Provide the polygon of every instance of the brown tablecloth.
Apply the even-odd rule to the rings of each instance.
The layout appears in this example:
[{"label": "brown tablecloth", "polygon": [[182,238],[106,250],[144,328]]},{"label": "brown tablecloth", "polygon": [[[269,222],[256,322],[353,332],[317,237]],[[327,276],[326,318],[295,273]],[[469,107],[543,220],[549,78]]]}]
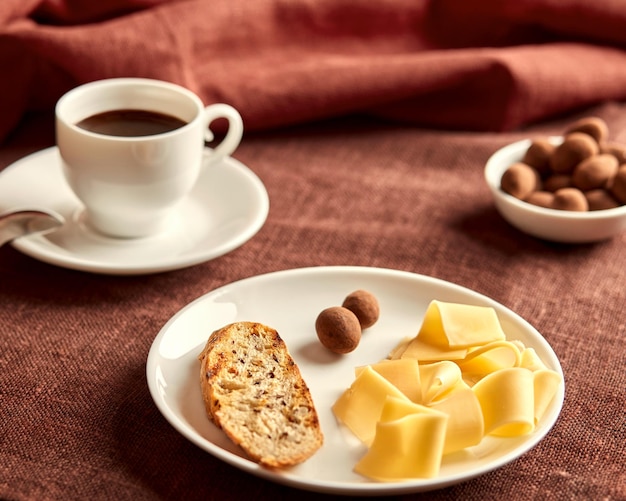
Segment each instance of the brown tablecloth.
[{"label": "brown tablecloth", "polygon": [[31,152],[55,144],[50,111],[62,92],[89,80],[120,76],[152,77],[178,82],[197,92],[207,104],[218,101],[235,105],[243,115],[247,133],[235,156],[260,176],[270,194],[271,208],[266,224],[250,241],[227,255],[187,269],[139,277],[103,276],[54,267],[25,256],[9,246],[0,247],[0,499],[316,499],[324,496],[267,482],[228,466],[186,440],[161,417],[148,392],[144,368],[151,343],[168,319],[190,301],[221,285],[266,272],[316,265],[360,265],[406,270],[451,281],[492,297],[531,322],[550,342],[561,361],[566,377],[566,401],[556,426],[536,448],[501,469],[456,486],[403,499],[626,499],[626,311],[626,234],[602,243],[572,246],[544,242],[517,232],[497,215],[482,177],[485,160],[499,147],[522,137],[559,134],[573,118],[594,114],[608,121],[613,139],[626,142],[626,4],[621,0],[515,0],[429,0],[101,0],[0,0],[0,169]]},{"label": "brown tablecloth", "polygon": [[[175,431],[158,411],[149,394],[145,374],[146,355],[156,335],[172,315],[195,298],[223,284],[262,273],[298,267],[324,265],[364,265],[406,270],[454,282],[490,296],[528,320],[545,336],[561,360],[566,380],[566,397],[561,416],[549,435],[527,454],[500,469],[461,484],[422,495],[404,495],[400,499],[506,499],[611,500],[626,499],[626,377],[624,367],[626,359],[626,234],[602,243],[575,246],[549,243],[521,234],[499,218],[482,177],[485,160],[498,147],[523,137],[559,133],[577,114],[516,132],[495,134],[439,131],[350,117],[294,128],[247,134],[235,156],[260,176],[270,194],[271,210],[265,226],[245,245],[218,259],[179,271],[136,277],[103,276],[54,267],[26,257],[9,246],[0,247],[0,498],[20,500],[63,499],[320,499],[326,496],[282,486],[239,471],[201,450]],[[2,168],[28,152],[54,143],[49,120],[26,122],[0,150]],[[608,103],[583,113],[605,118],[615,139],[626,140],[626,104]]]}]

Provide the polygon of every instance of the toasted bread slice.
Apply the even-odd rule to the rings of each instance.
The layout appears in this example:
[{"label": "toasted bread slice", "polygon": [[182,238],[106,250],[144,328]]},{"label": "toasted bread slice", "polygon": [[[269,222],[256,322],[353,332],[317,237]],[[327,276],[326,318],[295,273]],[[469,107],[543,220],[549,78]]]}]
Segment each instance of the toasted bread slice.
[{"label": "toasted bread slice", "polygon": [[201,365],[200,375],[202,392],[207,414],[212,421],[225,432],[228,437],[242,448],[252,460],[268,467],[282,467],[298,464],[312,456],[323,444],[323,436],[312,397],[299,369],[277,331],[260,323],[248,322],[236,322],[228,325],[212,333],[199,358]]}]

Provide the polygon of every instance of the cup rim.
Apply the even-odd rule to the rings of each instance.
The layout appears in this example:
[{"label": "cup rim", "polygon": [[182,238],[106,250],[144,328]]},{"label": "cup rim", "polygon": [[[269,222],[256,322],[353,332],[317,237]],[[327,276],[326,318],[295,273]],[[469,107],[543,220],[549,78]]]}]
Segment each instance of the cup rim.
[{"label": "cup rim", "polygon": [[[95,80],[79,85],[69,90],[59,98],[55,106],[55,119],[75,132],[81,134],[104,140],[123,142],[135,142],[139,140],[146,141],[157,140],[167,136],[182,134],[190,127],[195,125],[197,121],[202,120],[202,111],[205,107],[200,98],[190,90],[183,86],[172,82],[157,79],[138,77],[116,77],[111,78]],[[69,120],[65,113],[69,101],[76,99],[81,95],[94,89],[121,87],[126,85],[145,85],[174,92],[186,98],[195,105],[195,115],[182,126],[170,131],[143,136],[116,136],[95,132],[79,127],[75,121]],[[163,111],[154,109],[149,111],[161,112]]]}]

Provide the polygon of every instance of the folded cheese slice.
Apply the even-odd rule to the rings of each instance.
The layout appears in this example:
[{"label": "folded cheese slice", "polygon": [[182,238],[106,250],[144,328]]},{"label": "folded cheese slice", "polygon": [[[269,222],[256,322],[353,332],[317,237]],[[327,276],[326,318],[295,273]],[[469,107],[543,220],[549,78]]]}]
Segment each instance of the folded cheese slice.
[{"label": "folded cheese slice", "polygon": [[447,454],[458,451],[479,444],[484,436],[484,423],[482,411],[479,400],[470,387],[463,383],[445,397],[445,398],[431,402],[428,408],[445,413],[448,417],[444,446],[442,453]]},{"label": "folded cheese slice", "polygon": [[508,341],[493,341],[481,346],[470,349],[466,357],[462,360],[458,360],[457,363],[466,378],[478,380],[488,374],[502,369],[520,366],[521,358],[520,350],[515,343]]},{"label": "folded cheese slice", "polygon": [[428,307],[419,332],[417,336],[422,342],[451,350],[461,349],[484,344],[492,341],[505,340],[505,335],[502,329],[495,310],[490,307],[444,302],[433,300]]},{"label": "folded cheese slice", "polygon": [[376,427],[375,437],[371,446],[354,468],[355,472],[378,481],[395,481],[416,478],[433,478],[439,473],[446,432],[447,415],[424,406],[392,397],[386,397],[381,414],[381,418]]},{"label": "folded cheese slice", "polygon": [[534,411],[535,407],[534,396],[534,379],[533,372],[525,368],[515,367],[494,372],[486,376],[477,383],[472,388],[479,400],[483,414],[485,433],[500,436],[517,436],[529,433],[534,429]]},{"label": "folded cheese slice", "polygon": [[387,396],[392,396],[410,403],[410,399],[391,383],[370,366],[365,366],[359,373],[349,388],[343,392],[331,409],[338,420],[344,424],[363,442],[369,446],[372,442],[376,433],[376,426],[381,414]]},{"label": "folded cheese slice", "polygon": [[461,370],[458,365],[451,361],[442,361],[430,364],[419,365],[420,377],[422,384],[422,403],[429,406],[433,401],[444,398],[448,394],[454,390],[458,385],[463,383]]},{"label": "folded cheese slice", "polygon": [[561,384],[562,380],[561,375],[553,370],[545,369],[540,369],[533,372],[534,380],[534,419],[536,424],[540,421],[557,392]]},{"label": "folded cheese slice", "polygon": [[[420,370],[417,360],[408,358],[406,359],[384,360],[369,366],[381,375],[397,388],[414,403],[422,403],[422,387],[420,377]],[[356,377],[365,367],[365,366],[355,368]]]}]

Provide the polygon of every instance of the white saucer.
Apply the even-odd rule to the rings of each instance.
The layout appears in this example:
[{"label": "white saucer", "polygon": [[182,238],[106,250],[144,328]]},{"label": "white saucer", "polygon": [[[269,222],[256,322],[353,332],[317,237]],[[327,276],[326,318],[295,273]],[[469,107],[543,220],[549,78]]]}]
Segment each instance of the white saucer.
[{"label": "white saucer", "polygon": [[57,148],[53,147],[32,154],[12,164],[0,173],[0,213],[18,209],[48,209],[56,212],[65,218],[66,224],[60,229],[52,233],[22,237],[12,242],[14,247],[25,254],[48,263],[72,269],[107,274],[124,275],[145,274],[172,270],[190,266],[218,257],[240,246],[256,234],[265,222],[269,209],[268,193],[260,180],[248,167],[230,157],[205,168],[191,194],[178,208],[169,229],[162,234],[140,239],[119,239],[106,237],[92,230],[82,222],[82,205],[67,185],[63,176]]}]

